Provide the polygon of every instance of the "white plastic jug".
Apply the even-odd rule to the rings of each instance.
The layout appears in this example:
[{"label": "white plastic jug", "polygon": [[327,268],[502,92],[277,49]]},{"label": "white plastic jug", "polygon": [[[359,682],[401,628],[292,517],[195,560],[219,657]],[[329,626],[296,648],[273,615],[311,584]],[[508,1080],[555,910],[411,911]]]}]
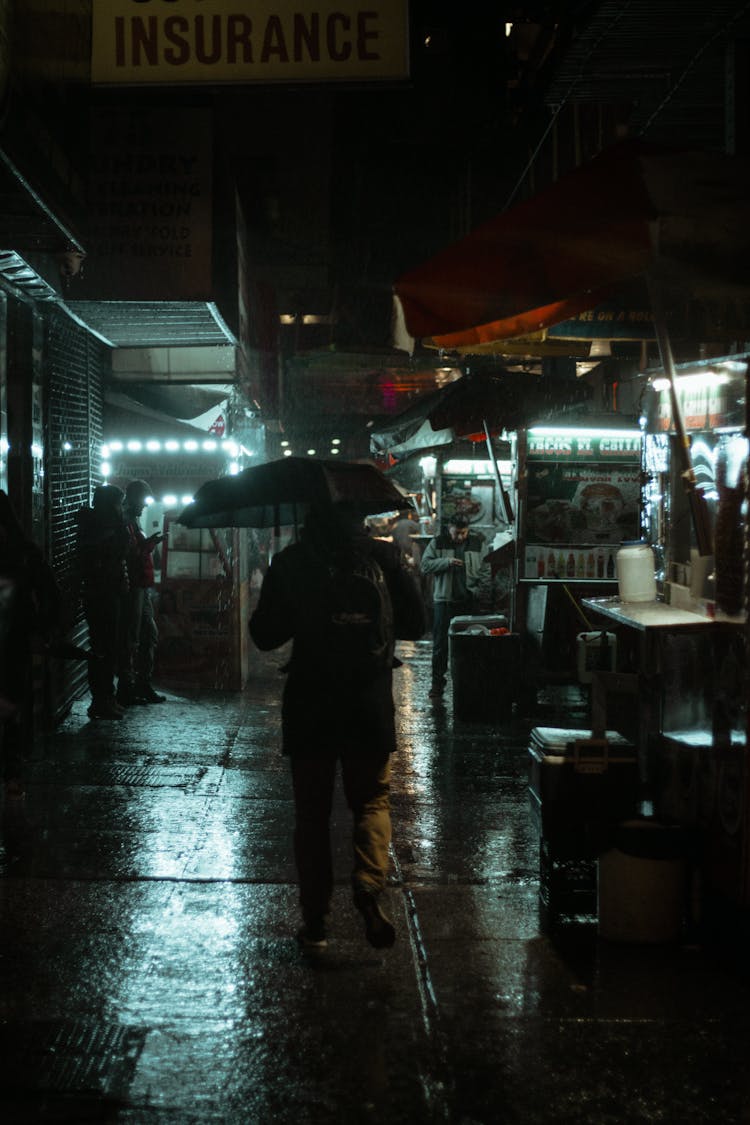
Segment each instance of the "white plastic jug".
[{"label": "white plastic jug", "polygon": [[655,560],[653,549],[642,540],[623,542],[617,553],[617,568],[619,595],[621,600],[627,602],[644,602],[656,600]]}]

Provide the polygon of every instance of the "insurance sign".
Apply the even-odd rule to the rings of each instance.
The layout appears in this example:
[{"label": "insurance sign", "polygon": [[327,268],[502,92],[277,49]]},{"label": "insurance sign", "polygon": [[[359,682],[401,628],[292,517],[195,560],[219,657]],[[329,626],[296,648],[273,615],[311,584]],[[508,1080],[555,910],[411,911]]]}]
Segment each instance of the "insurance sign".
[{"label": "insurance sign", "polygon": [[95,85],[166,85],[396,81],[408,77],[408,0],[181,0],[111,0],[93,4],[91,77]]}]

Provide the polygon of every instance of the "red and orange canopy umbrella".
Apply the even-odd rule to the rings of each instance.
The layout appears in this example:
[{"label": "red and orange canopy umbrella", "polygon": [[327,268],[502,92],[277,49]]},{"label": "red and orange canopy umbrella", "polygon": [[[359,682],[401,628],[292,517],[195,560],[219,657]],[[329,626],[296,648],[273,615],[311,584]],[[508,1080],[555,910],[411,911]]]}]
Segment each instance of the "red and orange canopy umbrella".
[{"label": "red and orange canopy umbrella", "polygon": [[712,153],[674,151],[636,140],[618,143],[529,199],[505,211],[399,278],[393,287],[407,333],[449,350],[530,335],[592,308],[633,278],[644,277],[666,288],[689,285],[693,294],[748,296],[745,269],[750,241],[748,214],[750,162]]}]

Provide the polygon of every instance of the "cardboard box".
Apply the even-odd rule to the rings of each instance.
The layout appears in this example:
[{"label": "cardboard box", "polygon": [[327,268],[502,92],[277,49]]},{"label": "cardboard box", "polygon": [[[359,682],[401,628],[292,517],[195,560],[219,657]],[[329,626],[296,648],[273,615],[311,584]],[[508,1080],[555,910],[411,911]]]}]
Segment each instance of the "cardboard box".
[{"label": "cardboard box", "polygon": [[170,579],[179,578],[199,578],[201,554],[197,551],[174,551],[170,550],[168,554],[168,574]]}]

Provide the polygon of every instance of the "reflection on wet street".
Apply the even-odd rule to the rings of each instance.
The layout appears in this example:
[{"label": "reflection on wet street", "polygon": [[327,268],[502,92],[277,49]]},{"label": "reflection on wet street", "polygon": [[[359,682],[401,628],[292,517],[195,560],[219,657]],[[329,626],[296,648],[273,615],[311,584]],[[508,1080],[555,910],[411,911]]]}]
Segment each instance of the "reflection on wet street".
[{"label": "reflection on wet street", "polygon": [[485,725],[453,722],[450,691],[440,706],[428,700],[430,644],[402,644],[404,667],[396,673],[401,749],[394,770],[392,873],[387,898],[399,932],[394,950],[381,953],[367,946],[349,896],[349,817],[340,795],[333,815],[337,882],[328,950],[312,959],[296,947],[298,915],[291,849],[292,804],[287,765],[279,753],[279,656],[256,661],[250,685],[242,695],[174,695],[164,705],[135,708],[122,723],[89,722],[83,700],[29,761],[25,800],[4,802],[0,862],[0,1021],[2,1072],[0,1119],[4,1122],[422,1123],[603,1122],[738,1122],[750,1119],[750,1081],[745,1064],[750,988],[739,964],[696,946],[648,947],[607,944],[584,924],[550,937],[539,930],[538,842],[526,792],[528,734],[534,722],[586,725],[585,700],[577,689],[538,701],[536,714]]}]

